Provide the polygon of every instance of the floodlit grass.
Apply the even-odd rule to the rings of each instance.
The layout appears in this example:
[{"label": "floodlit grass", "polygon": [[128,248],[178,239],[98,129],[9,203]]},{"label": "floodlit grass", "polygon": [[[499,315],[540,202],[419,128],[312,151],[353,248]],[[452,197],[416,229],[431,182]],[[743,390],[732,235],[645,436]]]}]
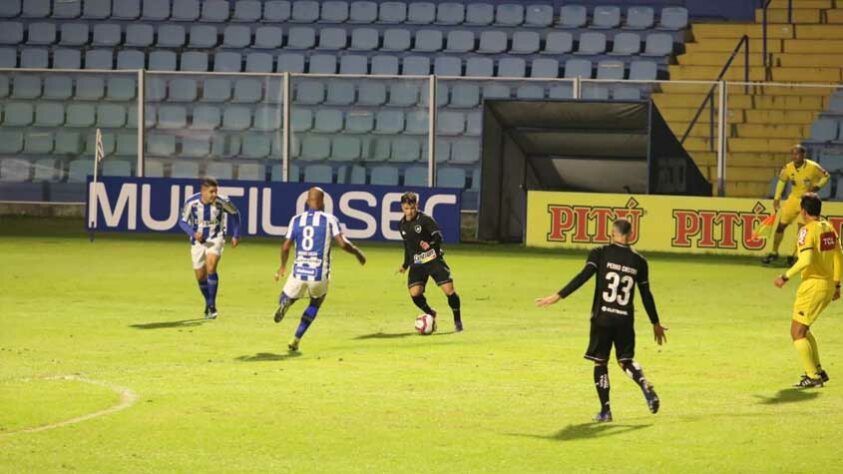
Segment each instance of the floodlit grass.
[{"label": "floodlit grass", "polygon": [[[843,435],[843,305],[833,303],[815,326],[824,365],[833,379],[825,388],[811,391],[789,390],[802,371],[789,339],[789,315],[796,284],[777,291],[770,282],[781,269],[766,269],[746,259],[650,257],[651,283],[670,342],[657,348],[646,317],[639,304],[637,358],[663,399],[662,412],[651,416],[637,387],[614,366],[610,367],[615,423],[598,425],[588,421],[599,408],[591,379],[592,365],[581,358],[587,342],[592,284],[548,311],[534,308],[533,299],[557,290],[583,265],[585,253],[535,252],[512,246],[449,246],[447,255],[462,299],[466,332],[454,335],[445,298],[432,286],[427,297],[441,315],[438,334],[423,338],[412,333],[416,311],[405,291],[405,277],[393,274],[403,258],[399,245],[363,245],[370,262],[362,268],[348,254],[336,253],[331,293],[296,356],[287,355],[286,346],[304,306],[300,301],[280,326],[271,320],[281,285],[273,282],[279,243],[245,240],[238,249],[227,248],[220,269],[219,320],[200,320],[203,306],[191,272],[188,243],[177,237],[101,236],[92,245],[80,231],[66,230],[67,223],[5,218],[0,229],[0,466],[1,472],[403,472],[824,472],[843,471],[838,443]],[[38,433],[12,433],[110,407],[119,396],[101,387],[43,378],[70,373],[130,388],[140,396],[137,403],[124,411]]]}]

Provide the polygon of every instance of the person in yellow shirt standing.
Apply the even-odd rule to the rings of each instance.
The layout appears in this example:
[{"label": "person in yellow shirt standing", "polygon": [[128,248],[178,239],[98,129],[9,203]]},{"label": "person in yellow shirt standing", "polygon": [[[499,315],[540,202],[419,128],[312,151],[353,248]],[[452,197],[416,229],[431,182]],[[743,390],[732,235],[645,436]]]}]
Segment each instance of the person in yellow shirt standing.
[{"label": "person in yellow shirt standing", "polygon": [[820,218],[822,203],[818,195],[814,193],[806,193],[800,199],[800,214],[805,224],[799,231],[797,240],[798,262],[785,273],[774,280],[774,286],[781,288],[794,276],[801,273],[802,281],[798,288],[792,316],[791,335],[794,345],[805,368],[805,373],[800,381],[795,387],[807,388],[820,387],[829,380],[828,374],[822,369],[816,340],[810,327],[830,302],[840,298],[840,281],[843,270],[843,256],[838,235],[832,226],[827,221]]},{"label": "person in yellow shirt standing", "polygon": [[[792,161],[783,167],[779,174],[773,205],[775,211],[780,215],[778,227],[775,232],[772,252],[763,259],[761,263],[768,264],[773,263],[778,257],[779,248],[786,228],[800,216],[800,200],[803,194],[810,192],[816,192],[829,182],[830,174],[816,162],[806,159],[806,149],[801,145],[797,144],[791,150]],[[791,182],[791,192],[782,206],[781,198],[787,182]],[[795,259],[791,255],[788,259],[788,266],[792,265]]]}]

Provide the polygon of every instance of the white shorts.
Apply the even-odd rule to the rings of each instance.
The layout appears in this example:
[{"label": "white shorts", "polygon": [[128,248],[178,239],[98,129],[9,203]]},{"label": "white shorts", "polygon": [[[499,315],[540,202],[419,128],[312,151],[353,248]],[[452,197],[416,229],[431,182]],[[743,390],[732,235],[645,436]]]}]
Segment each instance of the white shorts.
[{"label": "white shorts", "polygon": [[213,254],[218,256],[222,255],[225,243],[225,239],[221,236],[214,239],[208,239],[203,243],[195,242],[191,247],[191,253],[193,268],[196,270],[204,268],[207,254]]},{"label": "white shorts", "polygon": [[304,281],[291,275],[287,280],[283,289],[284,294],[293,299],[298,299],[303,298],[306,294],[313,298],[320,298],[326,295],[328,291],[329,282],[327,280],[317,281]]}]

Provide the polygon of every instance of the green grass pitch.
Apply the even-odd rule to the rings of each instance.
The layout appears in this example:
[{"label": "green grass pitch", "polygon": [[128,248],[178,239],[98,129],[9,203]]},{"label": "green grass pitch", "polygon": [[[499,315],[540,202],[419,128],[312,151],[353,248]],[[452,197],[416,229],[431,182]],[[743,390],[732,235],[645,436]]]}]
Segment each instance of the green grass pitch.
[{"label": "green grass pitch", "polygon": [[[336,251],[331,293],[296,357],[287,355],[286,346],[304,306],[299,302],[280,326],[271,319],[281,286],[272,279],[278,260],[278,242],[245,240],[238,249],[227,248],[220,268],[219,321],[201,322],[202,303],[191,272],[188,244],[179,237],[101,236],[91,245],[83,232],[66,230],[67,224],[3,218],[0,233],[0,472],[614,472],[842,472],[840,444],[843,432],[843,305],[833,303],[815,326],[823,362],[833,380],[824,388],[811,391],[788,390],[802,372],[789,338],[789,313],[796,285],[777,291],[771,283],[779,269],[766,269],[747,259],[650,256],[651,283],[663,321],[669,329],[667,346],[657,348],[639,301],[637,358],[663,398],[662,412],[651,416],[637,387],[614,364],[610,368],[615,423],[597,425],[589,421],[598,408],[590,363],[582,359],[587,340],[592,284],[549,310],[534,308],[533,299],[557,290],[583,265],[585,253],[536,252],[512,246],[449,246],[447,254],[463,304],[466,332],[454,335],[446,302],[437,288],[428,288],[428,298],[441,315],[440,334],[423,338],[412,333],[416,311],[405,291],[405,277],[394,275],[402,256],[399,245],[362,245],[370,260],[362,269],[349,255]],[[123,410],[38,432],[21,431],[99,412],[121,403],[116,386],[132,391],[138,400]],[[108,385],[53,377],[71,375]]]}]

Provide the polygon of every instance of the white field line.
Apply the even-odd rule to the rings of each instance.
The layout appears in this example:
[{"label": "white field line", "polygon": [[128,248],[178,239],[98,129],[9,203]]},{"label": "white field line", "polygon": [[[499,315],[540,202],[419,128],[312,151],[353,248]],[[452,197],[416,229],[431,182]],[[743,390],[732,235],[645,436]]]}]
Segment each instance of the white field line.
[{"label": "white field line", "polygon": [[13,435],[27,433],[35,433],[61,427],[79,423],[99,417],[116,413],[126,409],[130,407],[136,403],[139,397],[135,392],[128,388],[102,381],[91,379],[76,375],[61,375],[37,379],[25,379],[28,380],[68,380],[80,382],[107,388],[120,395],[120,399],[118,403],[106,409],[83,415],[58,422],[31,428],[26,428],[4,433],[0,433],[0,439]]}]

